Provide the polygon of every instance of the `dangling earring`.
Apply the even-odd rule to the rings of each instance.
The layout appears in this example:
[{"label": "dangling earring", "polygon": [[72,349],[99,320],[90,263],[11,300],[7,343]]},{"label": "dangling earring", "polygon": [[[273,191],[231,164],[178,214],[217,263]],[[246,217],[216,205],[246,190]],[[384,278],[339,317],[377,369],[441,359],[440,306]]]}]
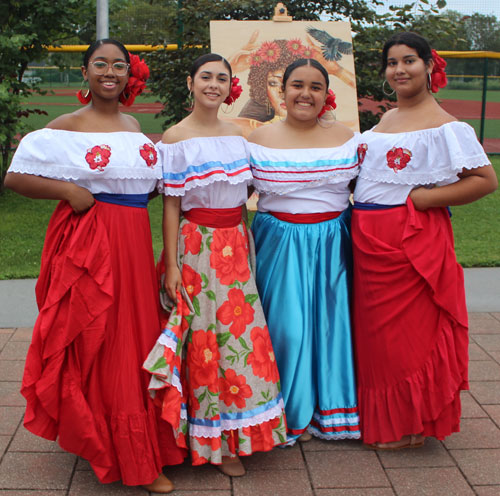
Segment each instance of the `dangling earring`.
[{"label": "dangling earring", "polygon": [[90,90],[87,86],[87,92],[84,94],[82,90],[83,90],[85,83],[88,83],[88,81],[84,79],[81,84],[81,89],[77,92],[76,96],[79,101],[84,105],[88,104],[91,101],[92,97]]},{"label": "dangling earring", "polygon": [[234,101],[230,103],[232,104],[225,104],[226,106],[225,108],[221,106],[221,109],[223,113],[228,114],[232,112],[233,108]]},{"label": "dangling earring", "polygon": [[386,89],[386,82],[388,85],[388,82],[385,78],[382,85],[382,87],[383,93],[387,96],[392,96],[395,92],[395,90],[391,88],[392,90],[392,92],[388,92]]},{"label": "dangling earring", "polygon": [[186,100],[186,106],[187,104],[186,110],[191,111],[193,110],[194,106],[194,97],[191,89],[190,88],[188,96]]},{"label": "dangling earring", "polygon": [[431,73],[428,72],[427,75],[427,88],[430,92],[432,88],[432,78]]}]

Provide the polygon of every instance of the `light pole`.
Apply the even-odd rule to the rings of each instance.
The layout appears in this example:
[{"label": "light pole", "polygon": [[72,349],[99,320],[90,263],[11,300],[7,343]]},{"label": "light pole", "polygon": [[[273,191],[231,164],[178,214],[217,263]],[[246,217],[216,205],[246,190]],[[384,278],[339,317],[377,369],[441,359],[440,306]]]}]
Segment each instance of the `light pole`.
[{"label": "light pole", "polygon": [[96,38],[98,39],[109,38],[109,5],[108,0],[97,0],[96,11]]}]

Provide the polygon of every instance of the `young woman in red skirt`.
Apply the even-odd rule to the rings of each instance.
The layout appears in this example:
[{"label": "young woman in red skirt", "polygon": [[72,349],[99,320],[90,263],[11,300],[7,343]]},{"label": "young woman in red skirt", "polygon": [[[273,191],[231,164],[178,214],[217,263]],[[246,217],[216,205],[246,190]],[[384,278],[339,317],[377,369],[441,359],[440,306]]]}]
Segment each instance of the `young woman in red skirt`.
[{"label": "young woman in red skirt", "polygon": [[153,374],[150,389],[157,403],[163,406],[165,418],[175,426],[178,446],[190,448],[193,465],[214,464],[226,475],[241,476],[246,472],[238,456],[269,450],[286,441],[286,429],[278,371],[264,315],[250,263],[252,245],[241,213],[248,196],[247,187],[252,180],[246,142],[237,126],[218,117],[219,108],[224,102],[230,104],[242,90],[233,79],[230,64],[217,53],[200,56],[194,63],[187,79],[188,88],[194,99],[193,109],[189,116],[167,130],[158,146],[163,169],[164,207],[164,256],[158,270],[164,278],[164,289],[175,307],[164,319],[161,333],[145,364],[145,368]]},{"label": "young woman in red skirt", "polygon": [[127,485],[141,485],[157,494],[173,491],[173,484],[161,473],[164,465],[182,463],[185,453],[175,442],[171,425],[162,420],[147,391],[149,376],[141,367],[160,330],[159,308],[147,204],[149,193],[154,190],[162,172],[154,145],[141,131],[136,119],[119,111],[119,102],[130,105],[143,88],[149,73],[146,65],[117,41],[106,39],[93,43],[85,53],[82,72],[90,88],[77,96],[87,106],[72,113],[60,116],[43,129],[31,133],[23,139],[14,157],[5,181],[6,186],[28,197],[61,200],[52,217],[47,232],[36,293],[40,313],[34,328],[33,339],[28,353],[22,387],[27,403],[24,425],[31,432],[47,439],[57,440],[62,448],[87,459],[102,484],[120,480]]},{"label": "young woman in red skirt", "polygon": [[493,169],[470,125],[458,121],[440,107],[431,93],[446,85],[445,63],[430,47],[425,39],[414,33],[402,33],[394,36],[385,44],[382,56],[382,72],[385,76],[384,86],[397,94],[398,107],[385,113],[377,127],[363,133],[361,139],[364,156],[354,195],[355,204],[352,221],[354,268],[354,321],[358,395],[363,439],[366,444],[375,449],[395,449],[422,446],[427,435],[442,439],[459,430],[460,407],[460,391],[468,388],[468,325],[462,269],[455,257],[453,235],[447,206],[472,202],[496,190],[497,180]]}]

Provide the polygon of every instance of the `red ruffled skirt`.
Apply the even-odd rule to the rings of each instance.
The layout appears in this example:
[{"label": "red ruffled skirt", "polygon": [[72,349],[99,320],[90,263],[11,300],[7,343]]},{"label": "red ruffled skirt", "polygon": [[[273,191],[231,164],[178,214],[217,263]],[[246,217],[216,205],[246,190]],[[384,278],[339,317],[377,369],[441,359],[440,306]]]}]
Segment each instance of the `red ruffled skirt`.
[{"label": "red ruffled skirt", "polygon": [[352,230],[354,265],[354,303],[353,314],[357,371],[358,397],[362,434],[365,443],[396,441],[407,435],[420,433],[441,439],[459,430],[460,406],[460,391],[468,388],[468,324],[462,267],[456,262],[451,224],[446,209],[436,208],[421,212],[415,210],[409,199],[407,205],[385,210],[353,210]]},{"label": "red ruffled skirt", "polygon": [[61,202],[56,209],[49,224],[36,291],[39,314],[28,353],[21,391],[27,401],[24,425],[31,432],[47,439],[58,441],[62,448],[88,460],[100,481],[106,484],[120,479],[127,485],[148,484],[155,480],[164,465],[181,463],[186,452],[176,446],[171,425],[162,420],[148,393],[149,376],[140,367],[160,332],[157,287],[147,209],[98,202],[84,215],[75,214],[66,202]]}]

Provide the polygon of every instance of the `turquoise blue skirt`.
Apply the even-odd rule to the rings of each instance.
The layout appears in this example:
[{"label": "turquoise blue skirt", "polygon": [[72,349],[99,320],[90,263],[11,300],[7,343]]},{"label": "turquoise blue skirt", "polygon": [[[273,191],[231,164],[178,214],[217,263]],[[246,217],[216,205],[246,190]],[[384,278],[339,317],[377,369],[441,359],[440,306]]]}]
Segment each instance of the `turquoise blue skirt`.
[{"label": "turquoise blue skirt", "polygon": [[255,239],[257,259],[257,284],[267,321],[280,374],[290,441],[307,430],[312,434],[325,439],[360,438],[359,418],[357,405],[350,318],[350,305],[352,260],[350,230],[351,209],[347,209],[336,219],[313,224],[295,224],[282,221],[267,213],[258,212],[254,218],[252,229]]}]

